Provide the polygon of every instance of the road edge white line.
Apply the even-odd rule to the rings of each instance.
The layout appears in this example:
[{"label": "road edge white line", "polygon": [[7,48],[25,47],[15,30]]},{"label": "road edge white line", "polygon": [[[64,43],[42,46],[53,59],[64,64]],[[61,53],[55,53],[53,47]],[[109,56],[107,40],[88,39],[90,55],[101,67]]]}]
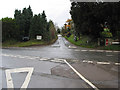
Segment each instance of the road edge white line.
[{"label": "road edge white line", "polygon": [[84,75],[82,75],[75,69],[65,60],[64,61],[76,74],[83,80],[93,88],[96,90],[100,90],[98,88],[89,81],[84,77],[82,76]]}]

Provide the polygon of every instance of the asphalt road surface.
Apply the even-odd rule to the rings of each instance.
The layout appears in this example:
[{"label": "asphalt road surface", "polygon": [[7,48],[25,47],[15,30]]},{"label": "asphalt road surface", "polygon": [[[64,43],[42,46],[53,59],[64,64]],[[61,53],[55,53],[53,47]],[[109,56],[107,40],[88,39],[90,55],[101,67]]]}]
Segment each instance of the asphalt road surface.
[{"label": "asphalt road surface", "polygon": [[118,55],[119,55],[119,51],[114,51],[98,50],[79,47],[73,45],[66,40],[60,35],[58,35],[58,39],[54,44],[46,46],[38,46],[26,47],[16,48],[18,47],[10,48],[6,48],[0,49],[2,51],[1,55],[0,64],[0,88],[97,88],[119,88],[118,81],[119,80],[118,73],[119,72],[118,68],[120,65]]}]

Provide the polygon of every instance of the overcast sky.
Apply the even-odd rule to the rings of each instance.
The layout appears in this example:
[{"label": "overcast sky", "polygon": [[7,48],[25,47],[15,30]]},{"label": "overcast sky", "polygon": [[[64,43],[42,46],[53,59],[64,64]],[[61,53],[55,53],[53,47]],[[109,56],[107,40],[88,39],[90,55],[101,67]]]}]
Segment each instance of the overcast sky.
[{"label": "overcast sky", "polygon": [[0,19],[6,17],[12,17],[12,18],[14,17],[14,13],[15,9],[17,9],[22,10],[24,7],[28,8],[29,4],[30,5],[34,14],[42,13],[42,12],[44,9],[47,16],[47,19],[50,20],[50,19],[54,21],[54,23],[56,23],[59,27],[63,26],[66,20],[72,17],[70,15],[69,13],[71,5],[71,4],[70,0],[1,0],[0,3],[1,3],[0,6]]}]

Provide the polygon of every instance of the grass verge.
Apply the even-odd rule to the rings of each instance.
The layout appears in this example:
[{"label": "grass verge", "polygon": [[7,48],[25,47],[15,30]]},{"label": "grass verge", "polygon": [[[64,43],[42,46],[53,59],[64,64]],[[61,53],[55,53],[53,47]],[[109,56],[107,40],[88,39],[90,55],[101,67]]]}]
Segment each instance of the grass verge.
[{"label": "grass verge", "polygon": [[97,47],[98,49],[105,50],[115,50],[120,51],[120,45],[111,45],[107,46]]},{"label": "grass verge", "polygon": [[82,36],[80,40],[76,41],[74,41],[74,36],[72,34],[69,38],[65,36],[66,39],[73,44],[79,46],[89,48],[96,48],[97,46],[97,44],[93,42],[86,43],[88,42],[86,41],[90,41],[90,38],[86,36]]},{"label": "grass verge", "polygon": [[91,41],[89,37],[87,36],[82,36],[81,39],[76,42],[74,40],[74,36],[72,35],[69,37],[67,37],[65,36],[66,39],[73,44],[81,47],[90,48],[98,49],[105,50],[115,50],[120,51],[120,45],[115,45],[103,46],[99,46],[98,47],[97,42],[91,42],[87,43],[87,41]]},{"label": "grass verge", "polygon": [[50,41],[46,42],[48,41],[44,41],[40,40],[41,41],[37,40],[32,40],[25,42],[20,42],[13,40],[5,41],[7,42],[2,43],[2,47],[4,48],[5,47],[24,47],[35,46],[48,45],[54,43],[57,39],[58,38],[54,39]]}]

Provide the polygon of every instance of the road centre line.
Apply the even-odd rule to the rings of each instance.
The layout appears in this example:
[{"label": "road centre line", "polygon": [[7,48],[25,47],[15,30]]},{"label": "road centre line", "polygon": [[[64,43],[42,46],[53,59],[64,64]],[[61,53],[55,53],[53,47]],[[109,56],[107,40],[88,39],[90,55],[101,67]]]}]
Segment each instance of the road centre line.
[{"label": "road centre line", "polygon": [[93,61],[91,61],[83,60],[84,63],[93,63]]},{"label": "road centre line", "polygon": [[89,51],[87,50],[80,50],[83,51]]},{"label": "road centre line", "polygon": [[78,48],[74,46],[73,46],[69,46],[69,48]]},{"label": "road centre line", "polygon": [[28,73],[22,86],[20,87],[23,88],[27,88],[31,78],[34,68],[32,67],[25,67],[27,68],[23,68],[9,69],[5,70],[6,77],[7,83],[7,88],[14,88],[13,81],[11,75],[11,73],[17,73],[24,72],[28,72]]},{"label": "road centre line", "polygon": [[75,69],[65,60],[64,61],[76,74],[89,85],[96,90],[100,90],[98,88],[89,81],[82,75]]},{"label": "road centre line", "polygon": [[90,51],[96,51],[94,50],[87,50]]},{"label": "road centre line", "polygon": [[120,63],[115,63],[115,65],[120,65]]},{"label": "road centre line", "polygon": [[51,58],[47,58],[43,57],[45,58],[41,58],[39,59],[44,61],[45,60],[49,60]]},{"label": "road centre line", "polygon": [[111,64],[108,62],[97,62],[97,64]]},{"label": "road centre line", "polygon": [[105,51],[108,52],[114,52],[112,51]]},{"label": "road centre line", "polygon": [[74,50],[77,51],[81,51],[79,50]]},{"label": "road centre line", "polygon": [[104,50],[95,50],[98,52],[104,52]]},{"label": "road centre line", "polygon": [[87,63],[89,61],[86,60],[84,60],[82,61]]},{"label": "road centre line", "polygon": [[115,52],[120,52],[120,51],[112,51]]},{"label": "road centre line", "polygon": [[[110,50],[87,50],[87,51],[96,51],[96,52],[114,52],[117,53],[120,52],[120,51],[110,51]],[[32,50],[32,49],[38,49],[38,48],[18,48],[18,47],[6,47],[6,48],[13,48],[13,49],[17,49],[18,48],[18,49],[28,49],[29,50],[31,49]],[[74,49],[78,47],[75,47],[75,46],[68,46],[68,48],[71,48],[72,49],[72,48]],[[75,50],[75,51],[82,51],[82,50]],[[84,50],[83,50],[84,51]]]},{"label": "road centre line", "polygon": [[[112,63],[108,62],[97,62],[85,60],[81,61],[84,63],[95,63],[93,64],[97,63],[95,64],[100,64],[103,65],[101,64],[106,65],[104,64],[108,65]],[[120,65],[120,63],[114,63],[114,65]]]},{"label": "road centre line", "polygon": [[55,60],[51,60],[49,61],[61,63],[64,61]]},{"label": "road centre line", "polygon": [[114,51],[102,50],[81,50],[77,49],[73,51],[83,51],[96,52],[112,52],[116,53],[120,52],[120,51]]},{"label": "road centre line", "polygon": [[93,61],[88,61],[88,63],[93,63]]},{"label": "road centre line", "polygon": [[[52,58],[43,57],[43,58],[36,56],[31,57],[33,56],[26,56],[16,55],[12,55],[2,54],[2,56],[12,57],[16,58],[20,58],[23,59],[21,58],[29,59],[33,60],[31,59],[39,59],[39,61],[46,61],[51,59],[52,61]],[[81,62],[86,63],[88,63],[101,64],[101,65],[104,64],[108,65],[112,63],[108,62],[97,62],[90,60],[84,60]],[[61,59],[62,62],[64,59],[55,58],[53,59],[54,61],[57,60],[56,63],[59,59],[59,63]],[[120,65],[120,63],[116,63],[118,62],[114,63],[114,65]],[[109,55],[107,56],[111,56],[113,55]]]}]

